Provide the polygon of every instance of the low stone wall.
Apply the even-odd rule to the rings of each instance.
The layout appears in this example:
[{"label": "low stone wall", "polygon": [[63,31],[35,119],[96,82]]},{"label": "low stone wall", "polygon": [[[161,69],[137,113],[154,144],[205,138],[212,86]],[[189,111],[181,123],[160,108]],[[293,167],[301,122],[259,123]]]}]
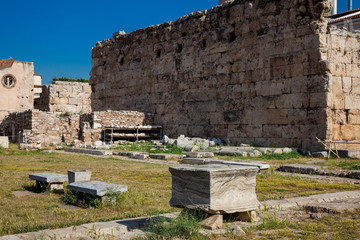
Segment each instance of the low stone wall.
[{"label": "low stone wall", "polygon": [[65,113],[86,113],[91,112],[91,102],[90,98],[91,92],[91,88],[88,83],[56,81],[49,85],[43,86],[42,93],[37,106],[36,104],[35,108],[43,111],[47,111]]},{"label": "low stone wall", "polygon": [[136,126],[137,125],[152,124],[152,116],[148,114],[132,111],[115,111],[97,112],[81,115],[77,113],[69,114],[63,114],[35,110],[19,113],[12,113],[4,119],[0,125],[0,132],[2,132],[10,138],[10,141],[23,143],[31,147],[55,146],[63,143],[70,144],[80,141],[90,144],[102,138],[102,131],[106,125]]},{"label": "low stone wall", "polygon": [[93,126],[94,129],[101,128],[112,125],[113,126],[131,126],[152,125],[153,123],[153,115],[149,113],[145,113],[136,111],[113,111],[110,110],[106,111],[98,111],[92,112]]},{"label": "low stone wall", "polygon": [[[91,113],[84,116],[83,121],[88,120],[91,128],[90,134],[91,136],[91,142],[94,142],[98,140],[102,139],[102,130],[107,126],[135,126],[148,125],[152,125],[154,120],[153,115],[149,113],[145,113],[134,111],[113,111],[110,110],[106,111],[96,111]],[[86,142],[90,142],[90,140],[84,138],[83,141]]]}]

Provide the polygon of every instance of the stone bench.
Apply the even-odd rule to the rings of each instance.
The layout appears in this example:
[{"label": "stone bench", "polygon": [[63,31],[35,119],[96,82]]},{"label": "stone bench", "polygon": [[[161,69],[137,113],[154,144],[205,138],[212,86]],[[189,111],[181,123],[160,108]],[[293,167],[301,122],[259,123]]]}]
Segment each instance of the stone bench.
[{"label": "stone bench", "polygon": [[41,188],[48,187],[51,189],[49,190],[62,190],[63,188],[63,183],[68,181],[68,176],[66,175],[54,173],[45,172],[43,173],[39,173],[31,174],[30,173],[29,178],[37,181],[36,182],[37,187]]},{"label": "stone bench", "polygon": [[256,181],[256,175],[260,167],[249,166],[231,165],[220,164],[218,165],[204,165],[196,166],[172,167],[168,168],[172,175],[172,197],[169,204],[174,207],[186,207],[191,209],[198,208],[211,214],[221,214],[240,213],[251,212],[260,208],[260,204],[255,193]]},{"label": "stone bench", "polygon": [[103,197],[107,194],[116,194],[120,193],[125,192],[128,190],[127,186],[123,185],[116,184],[104,182],[96,181],[85,181],[83,182],[75,182],[71,183],[66,187],[70,190],[85,193],[94,195],[99,197]]}]

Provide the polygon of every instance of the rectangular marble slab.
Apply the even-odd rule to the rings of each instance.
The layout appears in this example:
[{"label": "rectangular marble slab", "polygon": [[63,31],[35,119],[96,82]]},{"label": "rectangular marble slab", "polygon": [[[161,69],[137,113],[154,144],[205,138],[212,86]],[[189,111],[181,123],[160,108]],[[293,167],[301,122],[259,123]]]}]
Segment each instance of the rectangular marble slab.
[{"label": "rectangular marble slab", "polygon": [[7,148],[9,147],[9,140],[7,136],[0,136],[0,147]]},{"label": "rectangular marble slab", "polygon": [[123,185],[116,184],[104,182],[96,181],[90,181],[86,182],[74,182],[68,185],[67,188],[71,190],[86,193],[95,195],[100,197],[105,195],[108,193],[118,193],[125,192],[128,190],[127,186]]},{"label": "rectangular marble slab", "polygon": [[51,183],[60,183],[67,182],[68,180],[68,176],[63,174],[53,173],[48,172],[44,172],[42,173],[37,173],[31,174],[30,173],[29,178],[35,180],[42,182]]},{"label": "rectangular marble slab", "polygon": [[90,149],[74,148],[67,148],[66,147],[65,152],[82,153],[84,154],[99,155],[113,155],[113,150],[102,150]]},{"label": "rectangular marble slab", "polygon": [[216,164],[210,165],[191,166],[177,167],[170,167],[169,170],[172,175],[172,197],[170,201],[170,205],[176,207],[199,208],[205,211],[213,214],[243,212],[257,210],[260,205],[255,192],[256,182],[256,175],[259,170],[259,167],[234,165]]}]

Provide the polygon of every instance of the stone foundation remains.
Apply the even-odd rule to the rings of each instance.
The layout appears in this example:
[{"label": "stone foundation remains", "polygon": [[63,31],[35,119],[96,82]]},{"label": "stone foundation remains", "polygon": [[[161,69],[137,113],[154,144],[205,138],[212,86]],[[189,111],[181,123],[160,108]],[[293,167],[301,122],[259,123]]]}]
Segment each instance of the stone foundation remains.
[{"label": "stone foundation remains", "polygon": [[104,126],[111,125],[127,126],[146,125],[152,124],[152,115],[133,111],[115,111],[95,112],[80,115],[79,113],[70,114],[46,112],[36,110],[19,113],[13,113],[6,117],[0,125],[0,132],[4,132],[10,139],[10,141],[23,143],[25,148],[39,148],[49,146],[54,146],[64,144],[73,144],[81,140],[86,144],[90,144],[101,139]]}]

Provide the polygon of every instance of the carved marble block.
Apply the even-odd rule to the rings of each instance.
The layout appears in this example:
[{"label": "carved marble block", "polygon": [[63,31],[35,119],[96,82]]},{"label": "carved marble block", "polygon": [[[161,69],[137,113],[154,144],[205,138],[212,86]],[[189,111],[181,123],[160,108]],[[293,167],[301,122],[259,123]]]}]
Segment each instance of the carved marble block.
[{"label": "carved marble block", "polygon": [[172,175],[172,197],[170,201],[170,205],[176,207],[199,208],[205,211],[213,214],[224,213],[231,213],[252,211],[258,209],[260,205],[255,192],[256,182],[256,175],[259,170],[258,167],[245,166],[225,165],[207,165],[197,166],[175,167],[170,167],[169,170]]}]

